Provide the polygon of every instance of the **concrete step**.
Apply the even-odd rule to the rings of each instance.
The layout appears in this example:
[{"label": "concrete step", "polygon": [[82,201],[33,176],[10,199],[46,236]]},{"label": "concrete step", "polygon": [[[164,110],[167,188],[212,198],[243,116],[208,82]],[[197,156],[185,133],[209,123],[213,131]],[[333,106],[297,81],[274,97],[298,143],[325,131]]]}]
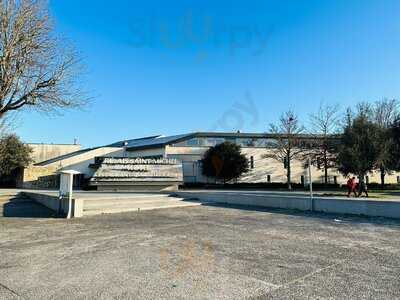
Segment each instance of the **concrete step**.
[{"label": "concrete step", "polygon": [[174,201],[182,201],[183,199],[184,198],[168,197],[162,197],[155,196],[151,197],[147,197],[129,198],[124,198],[116,199],[118,198],[98,199],[94,200],[92,199],[88,200],[84,200],[84,209],[96,208],[97,207],[105,207],[118,205],[119,206],[129,206],[133,205],[157,202]]},{"label": "concrete step", "polygon": [[200,202],[190,201],[174,200],[176,201],[163,200],[165,201],[157,201],[141,203],[133,203],[129,206],[121,205],[122,206],[117,205],[105,207],[101,207],[87,210],[85,208],[83,213],[85,217],[86,216],[102,214],[106,214],[126,212],[150,210],[170,208],[179,208],[183,207],[198,206],[202,204]]},{"label": "concrete step", "polygon": [[151,201],[141,201],[121,202],[117,201],[105,203],[106,204],[96,205],[88,205],[84,203],[83,207],[84,211],[95,210],[112,208],[121,208],[140,207],[150,205],[155,205],[153,206],[168,204],[173,205],[183,203],[181,202],[185,202],[181,200],[155,200]]}]

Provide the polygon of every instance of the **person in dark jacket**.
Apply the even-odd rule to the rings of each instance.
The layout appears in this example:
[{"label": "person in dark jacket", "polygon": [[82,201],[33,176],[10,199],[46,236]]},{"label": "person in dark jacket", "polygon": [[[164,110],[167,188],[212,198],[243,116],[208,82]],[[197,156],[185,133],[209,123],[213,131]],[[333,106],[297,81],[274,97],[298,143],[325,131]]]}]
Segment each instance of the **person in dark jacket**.
[{"label": "person in dark jacket", "polygon": [[362,196],[362,193],[365,193],[366,197],[368,197],[368,191],[367,186],[365,182],[363,177],[360,177],[358,189],[359,192],[358,197]]}]

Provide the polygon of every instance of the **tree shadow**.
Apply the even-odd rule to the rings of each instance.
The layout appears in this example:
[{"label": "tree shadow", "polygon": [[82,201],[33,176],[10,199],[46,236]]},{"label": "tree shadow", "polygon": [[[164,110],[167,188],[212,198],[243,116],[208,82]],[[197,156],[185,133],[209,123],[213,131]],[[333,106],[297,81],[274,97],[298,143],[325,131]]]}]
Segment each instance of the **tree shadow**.
[{"label": "tree shadow", "polygon": [[0,217],[15,218],[56,218],[58,217],[56,213],[44,206],[30,199],[26,198],[17,195],[7,200],[9,201],[0,204]]}]

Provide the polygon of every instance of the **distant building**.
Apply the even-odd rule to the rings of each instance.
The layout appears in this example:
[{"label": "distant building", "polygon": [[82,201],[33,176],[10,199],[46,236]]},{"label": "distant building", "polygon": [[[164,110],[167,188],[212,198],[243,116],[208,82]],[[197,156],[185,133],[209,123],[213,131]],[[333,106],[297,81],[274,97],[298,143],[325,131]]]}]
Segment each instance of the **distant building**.
[{"label": "distant building", "polygon": [[[204,177],[201,170],[201,160],[207,149],[225,141],[236,143],[242,147],[242,152],[248,157],[250,164],[250,170],[240,178],[237,182],[256,183],[279,182],[286,182],[286,171],[283,163],[264,157],[273,143],[277,136],[272,134],[258,133],[231,133],[198,132],[171,136],[154,136],[136,139],[121,141],[104,146],[85,149],[80,149],[38,162],[24,171],[22,186],[32,188],[55,187],[57,183],[57,171],[64,169],[73,169],[83,173],[76,182],[88,181],[93,175],[95,171],[92,167],[97,157],[158,158],[174,158],[183,164],[183,182],[188,183],[214,183],[216,179]],[[301,161],[292,161],[292,182],[301,183],[306,180],[307,174]],[[347,181],[337,170],[331,169],[328,175],[329,182],[342,184]],[[324,179],[323,171],[313,167],[313,181],[322,183]],[[397,183],[399,179],[398,174],[393,174],[386,177],[386,183]],[[368,175],[368,182],[379,182],[379,173],[375,172]],[[304,136],[305,140],[311,136]]]}]

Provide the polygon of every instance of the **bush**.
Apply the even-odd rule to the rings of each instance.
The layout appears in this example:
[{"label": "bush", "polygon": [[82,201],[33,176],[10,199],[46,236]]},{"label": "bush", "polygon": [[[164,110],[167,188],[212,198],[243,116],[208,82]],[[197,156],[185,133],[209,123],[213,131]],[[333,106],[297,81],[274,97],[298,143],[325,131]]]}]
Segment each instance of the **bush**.
[{"label": "bush", "polygon": [[16,180],[20,173],[19,171],[23,168],[30,164],[31,160],[31,155],[32,149],[28,146],[21,142],[19,138],[15,135],[8,135],[0,139],[0,180],[1,185],[9,187],[14,187],[16,184]]},{"label": "bush", "polygon": [[225,142],[210,148],[206,152],[202,160],[202,169],[203,175],[221,180],[225,183],[229,182],[231,180],[239,178],[242,174],[247,172],[249,167],[249,163],[245,155],[242,154],[240,146],[236,144],[228,142]]}]

